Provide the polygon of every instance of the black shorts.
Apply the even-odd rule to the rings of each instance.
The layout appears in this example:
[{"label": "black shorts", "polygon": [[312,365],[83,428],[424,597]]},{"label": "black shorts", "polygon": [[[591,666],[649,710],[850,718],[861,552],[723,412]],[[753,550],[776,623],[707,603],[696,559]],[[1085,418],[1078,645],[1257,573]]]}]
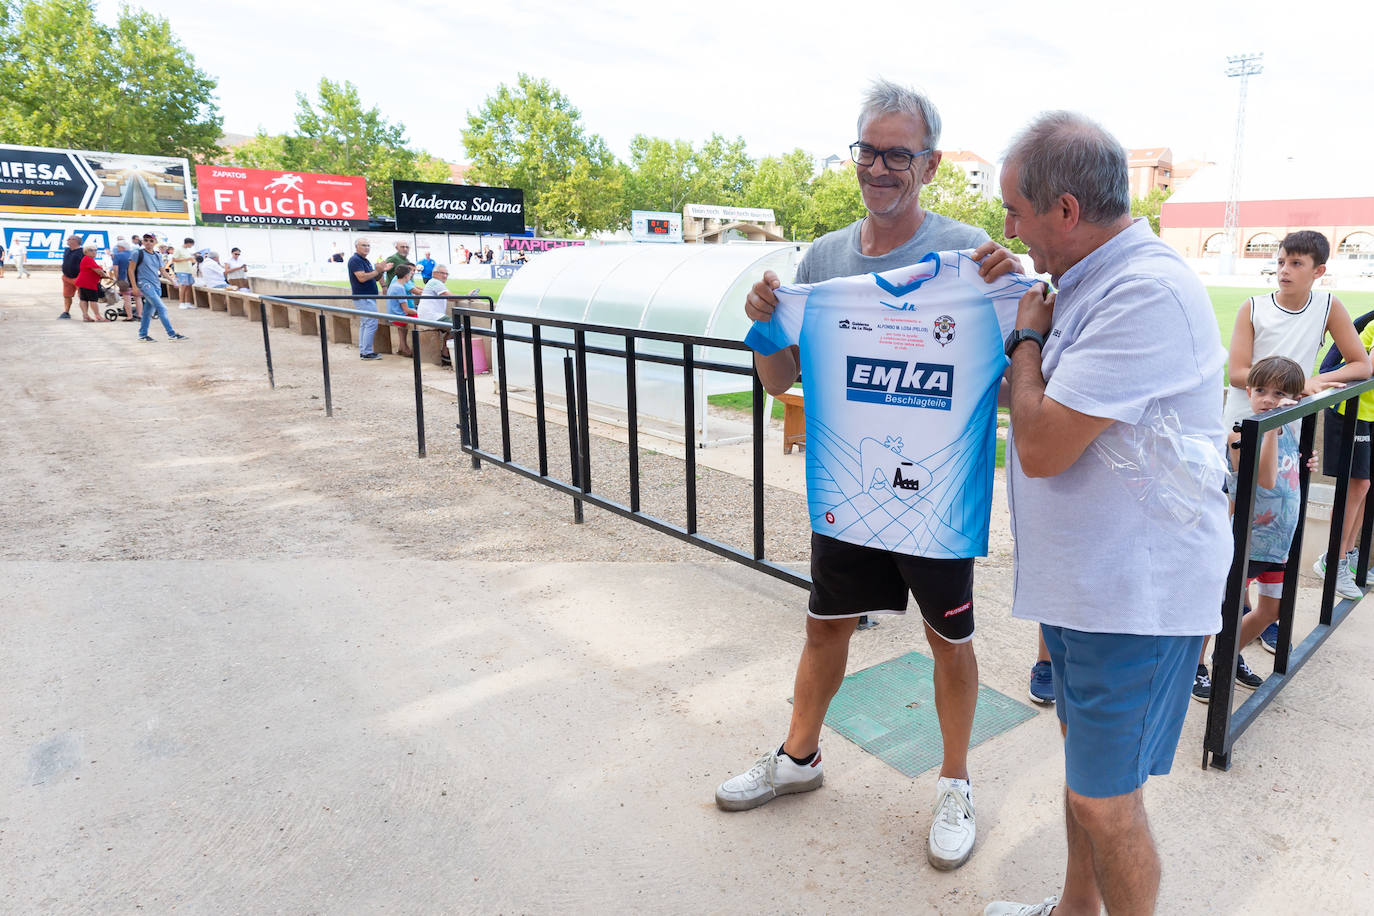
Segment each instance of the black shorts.
[{"label": "black shorts", "polygon": [[[1322,473],[1327,476],[1339,476],[1339,465],[1343,442],[1342,431],[1345,419],[1343,415],[1327,407],[1322,413],[1322,423],[1323,427],[1321,457]],[[1371,422],[1357,419],[1355,425],[1355,441],[1350,476],[1357,479],[1367,480],[1371,478]]]},{"label": "black shorts", "polygon": [[101,289],[97,289],[78,288],[79,301],[84,302],[98,302],[102,300],[103,296]]},{"label": "black shorts", "polygon": [[972,599],[974,559],[935,559],[908,555],[847,543],[812,531],[810,615],[822,619],[855,617],[866,614],[905,613],[909,594],[915,598],[926,623],[947,642],[960,643],[971,640],[974,630]]}]

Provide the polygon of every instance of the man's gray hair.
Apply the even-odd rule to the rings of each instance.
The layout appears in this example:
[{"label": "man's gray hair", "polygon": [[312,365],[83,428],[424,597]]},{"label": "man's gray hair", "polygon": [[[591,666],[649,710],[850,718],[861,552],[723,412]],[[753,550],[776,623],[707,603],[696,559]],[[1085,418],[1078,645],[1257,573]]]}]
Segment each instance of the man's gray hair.
[{"label": "man's gray hair", "polygon": [[218,260],[220,256],[217,251],[212,250],[206,253],[206,257],[214,260]]},{"label": "man's gray hair", "polygon": [[449,271],[449,266],[444,263],[436,263],[432,269],[432,273],[434,271],[442,270]]},{"label": "man's gray hair", "polygon": [[130,250],[130,243],[126,240],[121,237],[116,243],[116,250]]},{"label": "man's gray hair", "polygon": [[926,146],[933,150],[939,148],[941,129],[941,119],[935,104],[924,94],[880,77],[872,83],[865,94],[857,124],[858,132],[862,134],[865,123],[873,117],[891,113],[905,113],[919,118],[926,128]]},{"label": "man's gray hair", "polygon": [[1128,162],[1126,152],[1119,142],[1099,124],[1080,114],[1060,110],[1042,113],[1015,137],[1005,156],[1005,166],[1015,165],[1018,171],[1018,192],[1029,201],[1037,214],[1046,213],[1063,194],[1071,194],[1078,202],[1081,220],[1095,224],[1107,224],[1130,213]]}]

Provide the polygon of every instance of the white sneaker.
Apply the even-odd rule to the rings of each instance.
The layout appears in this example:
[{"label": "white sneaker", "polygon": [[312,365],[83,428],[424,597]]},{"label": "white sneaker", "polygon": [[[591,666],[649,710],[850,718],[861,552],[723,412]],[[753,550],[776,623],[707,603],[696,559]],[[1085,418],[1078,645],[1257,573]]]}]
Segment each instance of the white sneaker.
[{"label": "white sneaker", "polygon": [[179,304],[179,308],[184,310],[194,308],[196,307],[192,304],[184,303],[185,302]]},{"label": "white sneaker", "polygon": [[1336,570],[1335,585],[1335,593],[1340,597],[1357,600],[1363,597],[1363,594],[1355,582],[1354,575],[1349,566],[1342,562]]},{"label": "white sneaker", "polygon": [[928,844],[928,860],[933,867],[942,870],[952,870],[962,865],[970,856],[975,842],[976,830],[970,784],[968,780],[940,777],[937,782],[937,794],[934,809],[934,819],[930,830]]},{"label": "white sneaker", "polygon": [[1038,904],[1022,904],[1006,901],[997,901],[989,904],[984,911],[984,916],[1049,916],[1059,902],[1059,897],[1050,897]]},{"label": "white sneaker", "polygon": [[722,810],[737,811],[747,810],[763,805],[779,795],[811,791],[820,787],[823,781],[823,772],[819,748],[810,764],[798,765],[782,752],[780,747],[760,757],[750,769],[722,783],[715,792],[716,803]]}]

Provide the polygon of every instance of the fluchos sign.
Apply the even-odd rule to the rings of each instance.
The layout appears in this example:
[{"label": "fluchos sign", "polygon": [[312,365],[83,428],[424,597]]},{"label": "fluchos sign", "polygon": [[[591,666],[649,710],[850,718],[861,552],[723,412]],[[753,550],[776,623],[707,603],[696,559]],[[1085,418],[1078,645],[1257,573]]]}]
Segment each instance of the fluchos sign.
[{"label": "fluchos sign", "polygon": [[244,225],[270,225],[338,228],[365,228],[368,221],[366,182],[361,176],[344,176],[313,173],[251,169],[214,165],[197,165],[196,170],[200,208],[205,221]]}]

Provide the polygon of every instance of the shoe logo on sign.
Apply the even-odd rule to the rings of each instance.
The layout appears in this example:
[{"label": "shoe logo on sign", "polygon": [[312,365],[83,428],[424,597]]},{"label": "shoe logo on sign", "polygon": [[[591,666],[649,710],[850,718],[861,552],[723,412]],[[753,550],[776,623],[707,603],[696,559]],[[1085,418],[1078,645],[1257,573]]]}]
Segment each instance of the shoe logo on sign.
[{"label": "shoe logo on sign", "polygon": [[275,179],[264,186],[264,190],[270,191],[279,190],[283,193],[289,191],[299,191],[303,180],[302,176],[288,172]]}]

